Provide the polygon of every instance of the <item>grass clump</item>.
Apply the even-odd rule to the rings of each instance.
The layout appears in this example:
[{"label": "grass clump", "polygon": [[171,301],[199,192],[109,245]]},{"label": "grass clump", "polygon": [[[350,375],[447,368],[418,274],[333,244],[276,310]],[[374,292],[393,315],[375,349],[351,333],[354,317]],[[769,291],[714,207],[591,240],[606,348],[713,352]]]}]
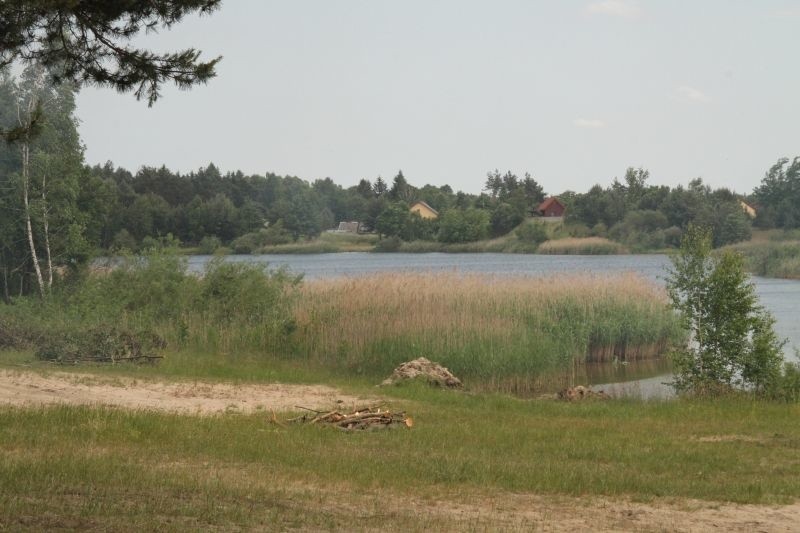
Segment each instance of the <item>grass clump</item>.
[{"label": "grass clump", "polygon": [[440,362],[459,376],[488,388],[523,392],[535,390],[550,372],[565,375],[577,364],[589,361],[633,360],[663,355],[670,345],[683,339],[678,319],[667,307],[665,293],[641,277],[629,275],[612,278],[589,277],[515,278],[446,274],[379,274],[361,278],[309,281],[300,290],[296,315],[298,330],[296,352],[329,367],[348,368],[351,372],[384,375],[400,363],[421,356]]},{"label": "grass clump", "polygon": [[622,244],[599,237],[585,237],[583,238],[566,238],[555,240],[549,240],[542,243],[537,249],[537,253],[555,255],[602,255],[625,254],[629,252]]}]

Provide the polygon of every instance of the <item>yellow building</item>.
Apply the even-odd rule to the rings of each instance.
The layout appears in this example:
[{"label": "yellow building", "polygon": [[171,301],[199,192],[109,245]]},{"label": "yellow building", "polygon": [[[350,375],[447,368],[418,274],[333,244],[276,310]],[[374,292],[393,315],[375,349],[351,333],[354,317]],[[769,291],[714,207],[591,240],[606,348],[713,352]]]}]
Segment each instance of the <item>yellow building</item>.
[{"label": "yellow building", "polygon": [[426,219],[434,219],[438,218],[438,212],[430,206],[424,201],[416,201],[410,208],[410,212],[419,214],[421,218]]}]

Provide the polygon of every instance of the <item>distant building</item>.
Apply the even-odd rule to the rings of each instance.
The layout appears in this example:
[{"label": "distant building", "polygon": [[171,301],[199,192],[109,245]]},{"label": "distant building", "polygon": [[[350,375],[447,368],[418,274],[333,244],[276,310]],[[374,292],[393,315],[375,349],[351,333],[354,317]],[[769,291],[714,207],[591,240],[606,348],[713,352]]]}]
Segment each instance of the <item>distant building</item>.
[{"label": "distant building", "polygon": [[744,211],[751,219],[756,217],[756,209],[752,206],[743,200],[739,198],[739,203],[742,208]]},{"label": "distant building", "polygon": [[542,217],[563,217],[566,209],[563,203],[557,197],[549,197],[542,202],[537,208],[536,210]]},{"label": "distant building", "polygon": [[341,221],[336,231],[336,232],[343,233],[359,233],[360,227],[360,223],[356,221]]},{"label": "distant building", "polygon": [[439,213],[424,201],[418,201],[410,206],[410,212],[419,214],[421,218],[426,219],[434,219],[438,218]]}]

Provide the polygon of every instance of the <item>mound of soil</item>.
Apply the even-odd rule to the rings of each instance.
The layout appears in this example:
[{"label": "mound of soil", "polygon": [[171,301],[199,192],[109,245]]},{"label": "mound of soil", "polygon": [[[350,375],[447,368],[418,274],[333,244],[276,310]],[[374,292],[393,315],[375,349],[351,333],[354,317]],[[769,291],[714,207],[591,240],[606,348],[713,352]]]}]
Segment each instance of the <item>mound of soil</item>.
[{"label": "mound of soil", "polygon": [[461,388],[463,383],[446,368],[423,357],[403,363],[394,370],[391,376],[382,382],[383,386],[396,384],[411,379],[423,379],[432,385],[448,388]]}]

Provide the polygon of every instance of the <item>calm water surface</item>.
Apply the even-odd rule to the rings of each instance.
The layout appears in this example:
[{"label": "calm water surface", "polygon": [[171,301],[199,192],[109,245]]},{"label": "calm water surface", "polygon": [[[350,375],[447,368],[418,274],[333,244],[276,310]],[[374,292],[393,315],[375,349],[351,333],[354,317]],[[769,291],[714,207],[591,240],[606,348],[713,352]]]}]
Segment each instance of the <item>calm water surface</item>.
[{"label": "calm water surface", "polygon": [[[383,272],[450,272],[540,276],[566,273],[571,274],[585,273],[602,276],[630,272],[638,273],[662,285],[670,262],[665,255],[564,256],[508,254],[449,254],[435,253],[421,254],[333,253],[335,254],[228,256],[229,261],[267,264],[274,267],[285,267],[310,279],[346,276],[355,276]],[[761,302],[776,318],[776,328],[778,335],[789,340],[785,349],[788,359],[796,360],[795,350],[800,348],[800,281],[752,277]],[[589,383],[601,384],[608,390],[622,394],[630,392],[647,397],[668,395],[669,388],[661,384],[669,379],[668,369],[661,367],[644,370],[632,365],[617,365],[587,372]],[[189,258],[190,270],[201,271],[210,256],[193,256]]]}]

